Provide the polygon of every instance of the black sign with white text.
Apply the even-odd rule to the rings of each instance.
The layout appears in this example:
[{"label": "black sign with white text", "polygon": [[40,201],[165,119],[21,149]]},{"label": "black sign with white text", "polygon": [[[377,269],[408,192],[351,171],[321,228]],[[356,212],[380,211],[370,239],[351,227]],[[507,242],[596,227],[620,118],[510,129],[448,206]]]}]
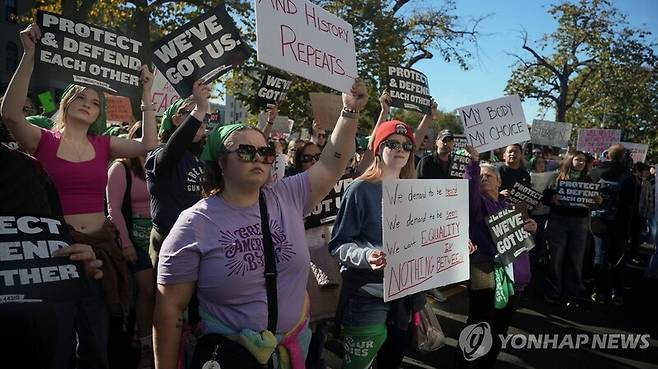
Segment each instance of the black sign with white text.
[{"label": "black sign with white text", "polygon": [[521,202],[525,202],[527,206],[527,211],[531,211],[537,207],[543,196],[543,194],[537,191],[518,182],[515,182],[513,187],[510,193],[509,199],[512,204],[515,204]]},{"label": "black sign with white text", "polygon": [[387,89],[392,99],[391,106],[419,112],[426,114],[431,114],[431,96],[429,90],[427,77],[422,73],[413,69],[400,67],[389,66],[388,69],[389,80],[387,85]]},{"label": "black sign with white text", "polygon": [[456,178],[464,178],[464,174],[466,170],[466,166],[472,161],[469,154],[462,151],[459,152],[454,152],[452,155],[452,162],[450,170],[450,176]]},{"label": "black sign with white text", "polygon": [[266,71],[257,92],[256,104],[261,107],[265,107],[269,104],[277,105],[285,99],[286,93],[292,83],[292,81],[277,73],[270,71]]},{"label": "black sign with white text", "polygon": [[596,204],[596,199],[599,195],[600,183],[594,183],[574,181],[559,180],[557,186],[557,192],[561,205],[571,207],[587,207]]},{"label": "black sign with white text", "polygon": [[305,228],[307,229],[330,223],[335,221],[341,202],[343,196],[347,188],[357,176],[348,174],[343,176],[333,187],[329,193],[313,210],[310,215],[305,218]]},{"label": "black sign with white text", "polygon": [[522,213],[513,207],[502,210],[495,214],[488,216],[487,221],[491,235],[495,245],[498,257],[503,265],[507,265],[513,262],[522,252],[527,251],[534,247],[534,242],[530,233],[523,228],[524,222]]},{"label": "black sign with white text", "polygon": [[80,294],[81,282],[78,266],[67,257],[52,257],[54,251],[69,245],[70,239],[66,225],[62,220],[42,217],[28,216],[0,216],[0,303],[56,302],[73,300]]},{"label": "black sign with white text", "polygon": [[140,69],[143,64],[151,64],[143,41],[86,23],[74,21],[53,13],[38,11],[37,22],[43,35],[37,45],[35,60],[34,80],[41,81],[58,80],[64,82],[100,88],[112,94],[137,98],[141,97]]},{"label": "black sign with white text", "polygon": [[212,82],[236,66],[242,64],[248,55],[248,49],[241,39],[239,32],[223,5],[220,5],[194,19],[153,44],[154,62],[157,67],[164,75],[181,97],[187,97],[191,95],[193,85],[196,80],[202,80],[206,83]]}]

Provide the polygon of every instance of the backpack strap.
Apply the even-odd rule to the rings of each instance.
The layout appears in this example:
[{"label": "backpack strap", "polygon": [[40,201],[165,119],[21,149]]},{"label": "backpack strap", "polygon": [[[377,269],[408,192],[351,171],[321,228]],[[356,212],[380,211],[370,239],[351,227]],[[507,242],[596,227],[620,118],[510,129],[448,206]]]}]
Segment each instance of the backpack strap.
[{"label": "backpack strap", "polygon": [[261,220],[261,228],[263,237],[264,245],[265,273],[266,287],[268,310],[268,330],[276,335],[278,312],[277,279],[277,274],[275,258],[275,253],[269,225],[269,218],[264,194],[260,192],[259,197],[259,201]]}]

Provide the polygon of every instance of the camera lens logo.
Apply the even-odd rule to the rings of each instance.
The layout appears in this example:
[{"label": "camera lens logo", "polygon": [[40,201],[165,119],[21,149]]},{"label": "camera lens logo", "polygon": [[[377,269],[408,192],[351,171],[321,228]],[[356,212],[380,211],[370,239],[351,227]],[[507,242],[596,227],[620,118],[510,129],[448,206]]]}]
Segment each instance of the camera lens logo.
[{"label": "camera lens logo", "polygon": [[493,342],[490,325],[486,322],[480,322],[482,323],[473,324],[466,326],[461,332],[459,336],[459,345],[466,360],[468,361],[472,361],[486,354],[490,351]]}]

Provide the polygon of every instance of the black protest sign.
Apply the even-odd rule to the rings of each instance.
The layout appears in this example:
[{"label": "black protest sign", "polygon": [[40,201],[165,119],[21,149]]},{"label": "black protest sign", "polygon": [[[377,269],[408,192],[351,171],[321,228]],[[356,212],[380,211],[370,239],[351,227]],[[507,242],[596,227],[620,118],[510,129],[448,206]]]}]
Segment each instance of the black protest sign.
[{"label": "black protest sign", "polygon": [[317,227],[329,223],[334,222],[340,206],[342,198],[347,188],[356,177],[356,176],[349,174],[343,176],[333,187],[329,194],[314,208],[310,215],[305,218],[305,228],[307,229]]},{"label": "black protest sign", "polygon": [[187,97],[191,95],[193,85],[196,80],[202,80],[208,83],[213,81],[229,71],[233,67],[241,65],[248,55],[248,49],[241,39],[239,31],[222,4],[187,23],[153,44],[154,62],[157,67],[164,75],[181,97]]},{"label": "black protest sign", "polygon": [[543,196],[543,194],[537,191],[518,182],[515,182],[513,187],[510,192],[509,201],[514,204],[518,203],[523,202],[527,205],[527,210],[531,211],[536,208],[539,204]]},{"label": "black protest sign", "polygon": [[287,79],[281,75],[271,71],[266,71],[257,92],[256,102],[257,106],[264,107],[270,104],[278,105],[282,101],[285,99],[286,93],[293,81]]},{"label": "black protest sign", "polygon": [[104,89],[112,94],[137,98],[141,98],[140,71],[142,64],[150,64],[149,55],[144,41],[89,24],[71,20],[56,14],[40,11],[37,14],[39,26],[43,34],[37,46],[33,80],[40,81],[58,80],[67,83],[71,83]]},{"label": "black protest sign", "polygon": [[55,302],[72,301],[78,297],[81,289],[81,272],[76,264],[67,257],[52,257],[53,252],[70,244],[70,237],[67,228],[63,220],[42,217],[28,216],[12,216],[0,216],[0,303]]},{"label": "black protest sign", "polygon": [[419,112],[426,114],[431,114],[431,96],[429,92],[428,81],[427,77],[422,73],[413,69],[400,67],[388,66],[388,72],[389,80],[386,88],[391,98],[391,106]]},{"label": "black protest sign", "polygon": [[527,251],[534,247],[534,242],[530,233],[523,228],[524,222],[522,213],[514,207],[504,209],[495,214],[491,215],[487,218],[487,223],[497,251],[497,256],[503,265],[507,265],[513,262],[522,252]]},{"label": "black protest sign", "polygon": [[468,139],[467,141],[466,135],[460,134],[456,134],[458,135],[453,135],[454,144],[453,149],[453,151],[457,151],[463,149],[465,149],[468,144]]},{"label": "black protest sign", "polygon": [[588,207],[596,204],[596,199],[599,195],[600,183],[594,183],[574,181],[559,180],[557,186],[557,193],[559,196],[559,201],[561,205],[571,207]]},{"label": "black protest sign", "polygon": [[470,155],[466,153],[460,152],[454,152],[452,155],[452,161],[450,169],[450,177],[459,178],[464,178],[464,174],[466,170],[466,167],[471,161]]}]

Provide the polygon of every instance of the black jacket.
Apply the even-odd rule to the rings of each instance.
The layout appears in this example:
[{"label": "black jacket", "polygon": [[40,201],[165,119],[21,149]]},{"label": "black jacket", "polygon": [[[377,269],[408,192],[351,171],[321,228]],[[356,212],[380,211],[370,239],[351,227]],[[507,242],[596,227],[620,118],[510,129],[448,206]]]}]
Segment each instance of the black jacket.
[{"label": "black jacket", "polygon": [[450,176],[450,169],[452,165],[453,159],[452,155],[449,156],[448,165],[445,171],[440,164],[440,160],[438,156],[438,152],[433,152],[433,153],[422,158],[417,165],[416,172],[417,170],[417,178],[422,179],[449,179],[460,178],[458,177]]},{"label": "black jacket", "polygon": [[615,225],[615,231],[620,232],[628,232],[632,218],[635,211],[633,207],[635,196],[635,185],[633,177],[625,164],[621,162],[611,161],[602,162],[599,167],[595,168],[590,172],[593,182],[597,182],[601,179],[609,181],[619,182],[621,187],[617,203],[617,215]]}]

